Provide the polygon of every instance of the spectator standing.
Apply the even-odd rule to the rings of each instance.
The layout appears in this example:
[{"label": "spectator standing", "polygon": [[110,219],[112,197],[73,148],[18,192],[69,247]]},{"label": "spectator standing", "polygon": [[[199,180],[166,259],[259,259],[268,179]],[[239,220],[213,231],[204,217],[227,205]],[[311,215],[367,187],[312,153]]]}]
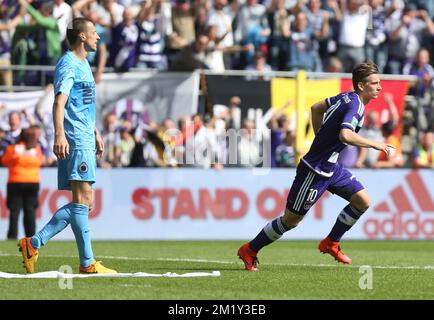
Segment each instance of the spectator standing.
[{"label": "spectator standing", "polygon": [[163,46],[162,48],[164,34],[164,30],[162,30],[161,15],[156,13],[157,8],[155,3],[149,0],[143,2],[138,18],[139,35],[138,38],[138,52],[137,67],[142,68],[165,69],[166,67],[163,58]]},{"label": "spectator standing", "polygon": [[38,200],[40,177],[39,171],[43,163],[43,157],[41,148],[38,143],[41,134],[41,130],[39,126],[32,126],[23,130],[20,140],[16,143],[8,146],[1,160],[2,164],[8,167],[7,202],[7,206],[9,210],[9,228],[7,236],[8,239],[17,239],[18,235],[18,221],[21,208],[24,212],[24,228],[26,237],[32,237],[35,233],[35,211],[38,206]]},{"label": "spectator standing", "polygon": [[268,60],[273,69],[282,71],[287,69],[286,63],[288,58],[290,29],[290,19],[285,6],[285,0],[272,0],[267,10],[268,21],[270,28],[270,35],[268,43]]},{"label": "spectator standing", "polygon": [[385,26],[386,12],[384,6],[384,0],[369,0],[369,3],[372,9],[372,28],[368,31],[367,36],[365,49],[366,59],[373,61],[378,65],[380,73],[383,73],[387,62],[387,53],[386,30]]},{"label": "spectator standing", "polygon": [[237,27],[235,31],[235,38],[237,42],[246,45],[250,44],[253,45],[253,49],[245,53],[241,62],[241,68],[244,69],[246,65],[250,64],[254,58],[255,53],[258,49],[264,51],[263,47],[267,42],[271,32],[268,24],[266,7],[258,2],[258,0],[247,0],[240,8],[237,14]]},{"label": "spectator standing", "polygon": [[68,26],[72,20],[72,9],[70,5],[68,4],[63,0],[53,0],[54,4],[52,16],[56,19],[57,19],[58,27],[60,34],[60,41],[63,42],[66,38],[66,31]]},{"label": "spectator standing", "polygon": [[[284,154],[287,150],[287,147],[291,146],[287,144],[290,140],[286,141],[287,134],[290,134],[290,119],[285,115],[283,113],[287,107],[291,105],[292,101],[288,100],[282,107],[274,112],[268,124],[270,131],[270,165],[272,168],[277,166],[278,163],[284,166],[287,161],[286,156],[283,156],[282,151]],[[276,159],[279,157],[280,160]],[[277,150],[281,147],[279,151]]]},{"label": "spectator standing", "polygon": [[272,70],[271,66],[266,62],[266,56],[261,51],[257,51],[254,57],[254,59],[252,63],[248,65],[244,70],[249,71],[245,78],[247,79],[245,80],[261,80],[270,81],[272,76],[268,75],[259,75],[256,73],[261,72],[265,72],[263,73],[271,72]]},{"label": "spectator standing", "polygon": [[288,131],[284,139],[283,144],[279,145],[276,149],[276,155],[275,153],[277,167],[295,167],[295,155],[296,157],[295,141],[294,136],[292,132]]},{"label": "spectator standing", "polygon": [[[13,49],[13,64],[26,65],[32,63],[46,65],[53,65],[61,55],[61,39],[57,19],[52,16],[54,6],[52,2],[45,2],[41,4],[37,10],[32,6],[28,0],[19,0],[22,7],[27,10],[33,21],[32,23],[20,24],[17,26],[12,45]],[[20,72],[18,78],[22,82],[27,82],[28,75],[24,72]],[[29,33],[33,33],[35,37],[33,44],[29,44]],[[48,76],[47,82],[52,82],[53,73],[46,73]],[[32,58],[31,62],[28,60],[30,55]]]},{"label": "spectator standing", "polygon": [[189,45],[196,38],[195,29],[195,22],[196,12],[195,7],[191,6],[190,1],[188,0],[177,0],[172,8],[171,16],[172,26],[172,32],[168,36],[167,50],[170,60],[173,55],[177,53],[183,48]]},{"label": "spectator standing", "polygon": [[434,24],[425,10],[421,10],[417,11],[407,6],[401,12],[401,14],[395,13],[391,16],[386,26],[390,39],[388,43],[389,50],[388,61],[388,72],[395,74],[401,74],[402,71],[405,64],[409,60],[413,60],[421,46],[423,38],[426,34],[434,35]]},{"label": "spectator standing", "polygon": [[232,1],[232,5],[228,5],[228,0],[214,0],[213,6],[210,10],[208,14],[208,19],[207,24],[216,26],[216,37],[222,40],[219,44],[224,53],[223,56],[225,66],[225,69],[232,69],[233,65],[231,52],[226,52],[225,48],[226,49],[234,46],[234,37],[232,27],[232,22],[236,13],[238,9],[238,1]]},{"label": "spectator standing", "polygon": [[121,167],[128,167],[130,164],[132,152],[135,146],[135,141],[132,135],[131,136],[132,126],[129,121],[124,121],[124,122],[119,129],[119,139],[116,144],[115,150],[116,158],[115,165]]},{"label": "spectator standing", "polygon": [[338,51],[337,53],[338,57],[343,63],[345,72],[351,72],[354,66],[364,61],[365,57],[364,49],[369,19],[369,14],[370,8],[366,5],[363,4],[363,0],[349,0],[345,1],[341,1],[342,21],[341,19],[340,34],[338,44]]},{"label": "spectator standing", "polygon": [[294,71],[301,69],[309,71],[321,71],[320,60],[317,56],[316,48],[318,47],[317,43],[314,37],[313,29],[309,25],[306,13],[300,10],[296,15],[293,29],[290,36],[289,49],[289,59],[288,64],[289,70]]},{"label": "spectator standing", "polygon": [[420,138],[420,142],[415,146],[412,157],[413,167],[417,169],[420,168],[429,168],[434,169],[434,133],[429,131],[422,134]]},{"label": "spectator standing", "polygon": [[[102,0],[98,2],[92,1],[93,2],[91,6],[91,11],[97,14],[97,15],[101,19],[97,22],[105,28],[107,28],[106,33],[112,27],[118,24],[122,21],[122,17],[124,9],[124,6],[120,4],[115,0]],[[111,39],[109,31],[108,36],[109,40]]]},{"label": "spectator standing", "polygon": [[118,3],[124,7],[125,9],[128,8],[131,10],[134,17],[139,13],[143,0],[118,0]]},{"label": "spectator standing", "polygon": [[225,70],[223,48],[221,47],[221,43],[222,39],[217,36],[217,27],[214,25],[209,25],[207,29],[206,34],[209,39],[207,51],[206,64],[210,70],[218,72],[224,72]]},{"label": "spectator standing", "polygon": [[413,75],[418,77],[418,81],[410,86],[409,94],[414,96],[423,98],[429,89],[433,86],[434,72],[434,68],[430,64],[430,58],[428,50],[422,47],[418,52],[415,59],[409,62],[405,65],[403,70],[403,74],[408,75]]},{"label": "spectator standing", "polygon": [[309,25],[311,25],[313,30],[314,38],[313,44],[314,48],[314,53],[316,61],[316,71],[322,71],[324,65],[328,58],[328,45],[330,36],[330,32],[329,15],[328,11],[321,9],[321,0],[309,0],[307,8],[305,11],[307,15]]},{"label": "spectator standing", "polygon": [[243,122],[243,127],[241,131],[241,136],[240,140],[238,144],[238,155],[239,165],[243,167],[255,167],[260,165],[262,160],[261,155],[261,147],[259,142],[256,137],[255,126],[254,121],[246,118]]},{"label": "spectator standing", "polygon": [[322,5],[325,11],[327,11],[329,18],[329,37],[326,44],[327,48],[321,49],[321,54],[323,49],[327,52],[325,60],[323,53],[321,56],[326,62],[330,56],[335,56],[337,53],[337,44],[339,39],[342,16],[342,12],[338,0],[322,0]]},{"label": "spectator standing", "polygon": [[166,166],[176,167],[177,164],[176,159],[175,151],[176,145],[175,136],[178,131],[175,122],[170,118],[166,118],[162,123],[162,124],[157,131],[157,137],[162,141],[164,145],[164,149],[159,156],[164,162]]},{"label": "spectator standing", "polygon": [[15,144],[18,140],[21,134],[22,130],[21,114],[17,111],[13,111],[9,113],[8,118],[9,130],[6,131],[4,139],[3,139],[6,145]]},{"label": "spectator standing", "polygon": [[206,64],[207,60],[209,38],[205,35],[199,35],[196,40],[189,45],[185,47],[177,54],[173,58],[171,67],[173,71],[179,71],[190,72],[196,69],[209,69],[208,65]]},{"label": "spectator standing", "polygon": [[110,48],[109,63],[112,66],[118,71],[127,71],[131,68],[136,66],[139,28],[133,17],[132,12],[129,8],[125,8],[123,15],[123,21],[114,27],[111,32],[112,34],[112,40]]},{"label": "spectator standing", "polygon": [[343,66],[341,61],[335,56],[329,56],[329,57],[326,62],[324,70],[325,72],[334,73],[342,73],[343,71]]},{"label": "spectator standing", "polygon": [[103,119],[103,127],[101,131],[101,135],[104,141],[105,151],[101,158],[98,159],[98,165],[103,168],[107,169],[113,166],[115,162],[115,152],[116,142],[118,138],[117,118],[115,114],[110,112],[105,115]]},{"label": "spectator standing", "polygon": [[389,158],[385,157],[380,153],[377,160],[373,165],[374,168],[389,168],[402,167],[403,161],[401,150],[401,144],[397,136],[393,135],[395,127],[393,121],[388,121],[382,125],[381,130],[385,140],[386,144],[393,146],[393,149],[391,149]]},{"label": "spectator standing", "polygon": [[[20,10],[19,14],[12,19],[9,18],[9,12],[8,7],[5,2],[0,2],[0,66],[2,67],[11,65],[11,47],[12,33],[15,29],[15,28],[21,20],[24,14],[24,10]],[[12,90],[13,80],[13,74],[11,70],[0,70],[0,85],[8,86],[8,90]]]}]

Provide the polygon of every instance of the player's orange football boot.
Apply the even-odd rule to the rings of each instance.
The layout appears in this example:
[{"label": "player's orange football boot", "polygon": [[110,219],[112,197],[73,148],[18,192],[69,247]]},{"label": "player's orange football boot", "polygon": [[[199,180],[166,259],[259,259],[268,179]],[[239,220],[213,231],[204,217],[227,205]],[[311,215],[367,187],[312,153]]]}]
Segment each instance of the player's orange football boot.
[{"label": "player's orange football boot", "polygon": [[239,249],[237,255],[238,253],[239,258],[243,261],[245,266],[245,270],[254,271],[258,271],[257,263],[258,265],[259,263],[257,256],[257,253],[250,249],[249,244],[250,243],[244,243]]},{"label": "player's orange football boot", "polygon": [[351,259],[342,252],[339,245],[339,242],[335,242],[333,241],[328,237],[321,241],[318,247],[319,251],[323,253],[323,254],[327,253],[331,255],[335,258],[336,261],[346,264],[350,264],[351,263]]},{"label": "player's orange football boot", "polygon": [[18,244],[19,250],[22,253],[23,261],[24,266],[28,273],[33,273],[35,270],[35,265],[37,261],[39,252],[37,249],[34,249],[30,242],[31,237],[27,237],[19,240]]},{"label": "player's orange football boot", "polygon": [[117,274],[117,271],[107,268],[102,265],[101,261],[92,261],[89,266],[85,268],[80,265],[79,269],[79,273],[84,274],[91,274],[95,273],[106,274]]}]

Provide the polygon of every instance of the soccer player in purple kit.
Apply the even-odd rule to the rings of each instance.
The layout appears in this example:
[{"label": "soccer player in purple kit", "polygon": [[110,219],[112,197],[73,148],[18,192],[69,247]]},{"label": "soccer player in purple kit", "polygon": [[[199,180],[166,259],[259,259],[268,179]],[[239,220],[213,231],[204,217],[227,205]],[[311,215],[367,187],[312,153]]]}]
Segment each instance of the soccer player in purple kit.
[{"label": "soccer player in purple kit", "polygon": [[246,270],[257,271],[257,253],[265,246],[281,238],[284,233],[296,227],[308,211],[322,195],[327,190],[338,195],[350,203],[340,213],[335,224],[327,237],[321,241],[318,248],[320,252],[331,254],[337,261],[347,264],[352,262],[340,249],[340,238],[353,226],[370,205],[370,200],[367,192],[361,183],[344,167],[336,162],[340,153],[348,144],[359,147],[372,148],[384,152],[389,158],[391,145],[366,139],[357,134],[363,124],[365,106],[373,99],[377,98],[381,90],[378,66],[371,62],[358,64],[352,71],[352,80],[354,91],[345,92],[318,102],[312,106],[312,121],[315,137],[309,151],[301,160],[296,169],[296,175],[287,199],[286,208],[284,215],[275,219],[267,224],[254,239],[239,248],[238,255],[245,265]]}]

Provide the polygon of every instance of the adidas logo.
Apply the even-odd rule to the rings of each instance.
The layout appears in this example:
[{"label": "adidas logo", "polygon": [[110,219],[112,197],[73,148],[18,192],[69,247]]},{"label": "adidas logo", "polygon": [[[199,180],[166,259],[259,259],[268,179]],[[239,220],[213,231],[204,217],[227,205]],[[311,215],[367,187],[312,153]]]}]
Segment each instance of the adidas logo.
[{"label": "adidas logo", "polygon": [[374,207],[375,215],[364,221],[363,227],[363,231],[368,238],[373,239],[434,239],[434,202],[430,191],[417,171],[413,171],[406,176],[406,180],[404,184],[396,187],[389,192],[389,199],[383,201]]}]

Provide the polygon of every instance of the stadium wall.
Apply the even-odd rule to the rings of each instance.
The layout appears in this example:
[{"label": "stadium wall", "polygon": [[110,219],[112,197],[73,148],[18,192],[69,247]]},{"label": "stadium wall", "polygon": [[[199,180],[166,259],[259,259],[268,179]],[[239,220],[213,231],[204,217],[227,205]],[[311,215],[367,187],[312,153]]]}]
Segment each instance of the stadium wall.
[{"label": "stadium wall", "polygon": [[[263,172],[249,169],[225,169],[221,171],[194,169],[121,169],[117,170],[98,170],[95,205],[89,216],[93,239],[142,239],[157,240],[218,239],[248,239],[255,235],[267,222],[283,212],[289,187],[295,175],[295,169],[275,169]],[[354,175],[366,186],[372,200],[372,206],[348,234],[346,239],[434,239],[434,170],[353,170]],[[304,221],[295,229],[285,235],[285,239],[320,239],[326,234],[334,223],[338,214],[345,205],[345,201],[336,196],[325,194],[316,205],[312,207]],[[57,190],[57,170],[47,168],[42,170],[42,179],[37,224],[38,228],[42,227],[56,210],[70,199],[70,192]],[[0,172],[0,238],[5,238],[8,224],[8,213],[5,200],[6,196],[7,170],[3,168]],[[68,228],[55,239],[73,239],[73,232]]]}]

